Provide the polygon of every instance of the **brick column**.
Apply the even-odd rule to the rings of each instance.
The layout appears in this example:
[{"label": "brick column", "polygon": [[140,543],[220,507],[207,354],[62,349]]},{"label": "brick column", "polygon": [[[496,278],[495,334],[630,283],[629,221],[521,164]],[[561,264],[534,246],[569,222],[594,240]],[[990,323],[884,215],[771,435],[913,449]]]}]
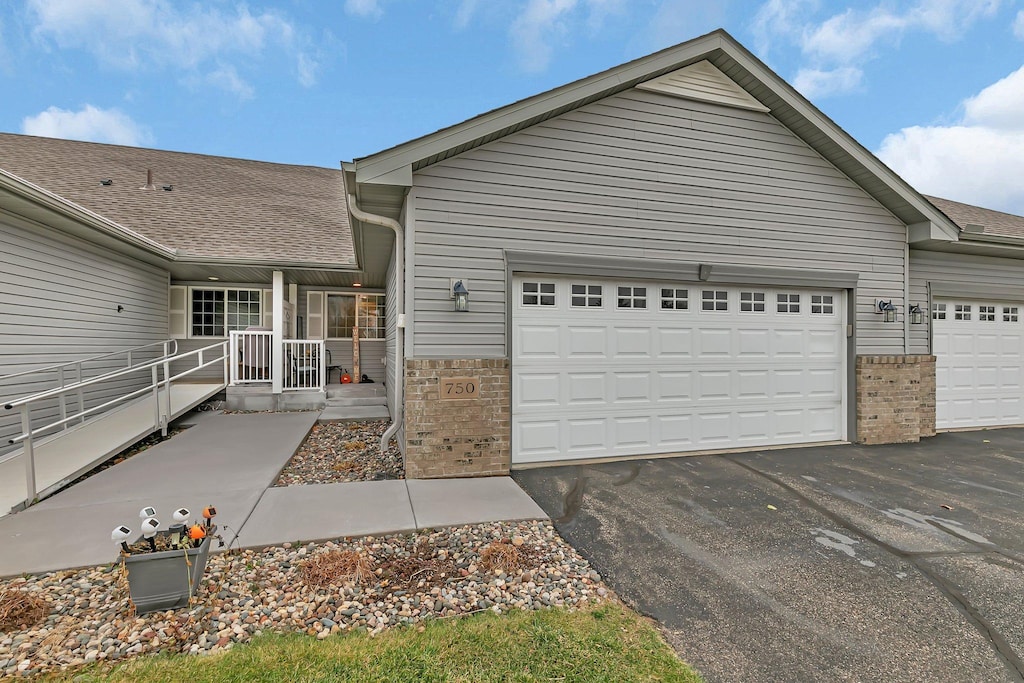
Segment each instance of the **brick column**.
[{"label": "brick column", "polygon": [[893,356],[858,356],[856,362],[856,392],[857,438],[860,443],[871,444],[917,442],[923,436],[935,435],[935,356],[898,355]]},{"label": "brick column", "polygon": [[[407,363],[405,400],[406,474],[408,478],[431,478],[508,475],[511,461],[511,404],[509,363],[506,359],[408,359]],[[472,377],[479,380],[479,397],[467,399],[442,400],[440,394],[441,378]]]}]

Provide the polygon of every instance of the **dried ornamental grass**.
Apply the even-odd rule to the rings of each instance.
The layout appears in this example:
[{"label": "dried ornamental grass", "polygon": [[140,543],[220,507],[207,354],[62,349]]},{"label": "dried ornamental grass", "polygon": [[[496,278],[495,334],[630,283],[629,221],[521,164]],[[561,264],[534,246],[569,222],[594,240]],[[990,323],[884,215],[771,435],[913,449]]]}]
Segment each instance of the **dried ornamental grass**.
[{"label": "dried ornamental grass", "polygon": [[39,623],[49,615],[51,610],[49,603],[40,597],[26,591],[11,589],[2,589],[0,593],[0,632],[31,628]]},{"label": "dried ornamental grass", "polygon": [[303,581],[312,588],[318,589],[328,585],[336,585],[347,582],[353,582],[360,585],[365,585],[370,578],[374,576],[372,559],[354,550],[335,550],[317,554],[302,564],[301,571]]}]

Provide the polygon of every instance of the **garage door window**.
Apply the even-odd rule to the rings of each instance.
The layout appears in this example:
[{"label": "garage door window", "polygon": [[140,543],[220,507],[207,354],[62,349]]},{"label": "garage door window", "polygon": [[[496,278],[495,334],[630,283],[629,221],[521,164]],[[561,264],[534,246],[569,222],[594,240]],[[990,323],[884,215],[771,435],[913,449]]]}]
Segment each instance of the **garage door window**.
[{"label": "garage door window", "polygon": [[647,287],[636,287],[620,286],[617,288],[618,294],[618,308],[647,309]]},{"label": "garage door window", "polygon": [[954,304],[954,319],[960,321],[967,321],[971,320],[972,314],[972,306],[968,304]]},{"label": "garage door window", "polygon": [[741,312],[766,312],[765,296],[765,292],[741,292],[740,297],[740,308]]},{"label": "garage door window", "polygon": [[602,307],[602,285],[571,284],[571,306],[575,308]]},{"label": "garage door window", "polygon": [[816,295],[811,296],[811,314],[831,315],[834,314],[834,299],[833,295]]},{"label": "garage door window", "polygon": [[688,310],[688,289],[683,289],[663,288],[661,291],[661,306],[663,310]]},{"label": "garage door window", "polygon": [[982,304],[979,308],[979,320],[984,321],[993,322],[996,320],[995,309],[995,305],[988,306]]},{"label": "garage door window", "polygon": [[935,320],[947,320],[947,305],[944,303],[934,303],[932,309],[932,318]]},{"label": "garage door window", "polygon": [[800,313],[800,294],[792,293],[781,293],[777,295],[777,311],[780,313]]},{"label": "garage door window", "polygon": [[524,282],[522,285],[522,304],[525,306],[555,306],[555,283]]},{"label": "garage door window", "polygon": [[1003,306],[1003,322],[1018,322],[1018,307]]},{"label": "garage door window", "polygon": [[727,291],[719,290],[702,290],[702,311],[728,311],[728,295]]}]

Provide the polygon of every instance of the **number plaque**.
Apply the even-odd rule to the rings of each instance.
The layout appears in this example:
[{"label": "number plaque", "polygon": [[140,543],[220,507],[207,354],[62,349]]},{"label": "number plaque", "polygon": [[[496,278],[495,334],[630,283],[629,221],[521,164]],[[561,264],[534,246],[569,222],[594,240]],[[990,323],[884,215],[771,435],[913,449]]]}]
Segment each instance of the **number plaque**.
[{"label": "number plaque", "polygon": [[459,399],[474,399],[479,398],[479,387],[480,383],[478,377],[450,377],[450,378],[440,378],[440,398],[444,400]]}]

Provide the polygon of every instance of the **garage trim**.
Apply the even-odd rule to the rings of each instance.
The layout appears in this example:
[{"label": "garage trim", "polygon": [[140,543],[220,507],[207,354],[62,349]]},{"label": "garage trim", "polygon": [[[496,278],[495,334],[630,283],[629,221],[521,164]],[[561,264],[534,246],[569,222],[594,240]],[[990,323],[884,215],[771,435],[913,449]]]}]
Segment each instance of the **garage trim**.
[{"label": "garage trim", "polygon": [[932,298],[948,298],[977,299],[1001,301],[1024,302],[1024,288],[1016,287],[1008,287],[1001,285],[996,289],[991,286],[981,285],[974,283],[961,283],[941,281],[929,281],[928,284]]}]

